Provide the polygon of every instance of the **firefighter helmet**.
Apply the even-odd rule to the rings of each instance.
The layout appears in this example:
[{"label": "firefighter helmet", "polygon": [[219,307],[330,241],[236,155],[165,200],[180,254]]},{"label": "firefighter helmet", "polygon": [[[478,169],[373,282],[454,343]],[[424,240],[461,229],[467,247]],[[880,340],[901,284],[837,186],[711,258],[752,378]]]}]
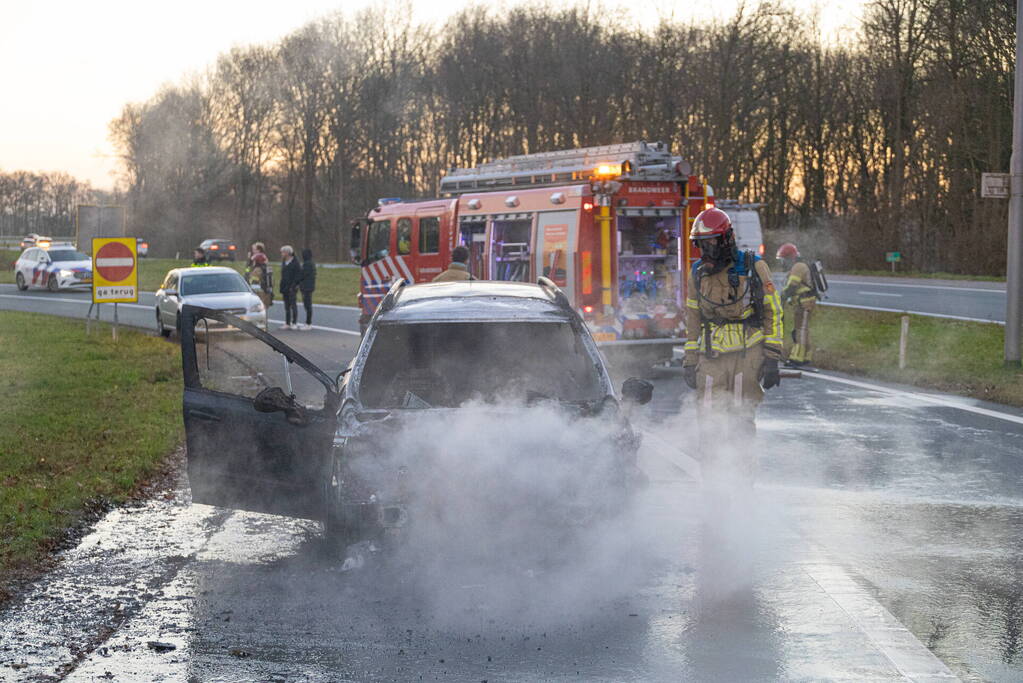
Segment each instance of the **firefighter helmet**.
[{"label": "firefighter helmet", "polygon": [[784,243],[779,248],[776,254],[776,258],[794,260],[800,256],[798,249],[793,243]]},{"label": "firefighter helmet", "polygon": [[716,208],[711,208],[701,211],[695,218],[690,234],[691,240],[700,240],[726,236],[732,231],[731,221],[725,212]]}]

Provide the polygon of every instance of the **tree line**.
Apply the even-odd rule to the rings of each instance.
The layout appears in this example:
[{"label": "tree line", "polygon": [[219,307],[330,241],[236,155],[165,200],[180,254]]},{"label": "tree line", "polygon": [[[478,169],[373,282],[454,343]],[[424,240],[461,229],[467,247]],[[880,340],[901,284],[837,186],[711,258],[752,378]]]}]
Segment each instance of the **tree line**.
[{"label": "tree line", "polygon": [[106,203],[110,201],[109,194],[93,189],[89,183],[80,181],[64,172],[38,173],[23,171],[0,172],[0,238],[20,238],[30,233],[65,237],[75,235],[75,207],[81,204]]},{"label": "tree line", "polygon": [[885,251],[900,251],[914,269],[988,273],[1004,272],[1006,203],[979,197],[980,173],[1007,170],[1010,147],[1015,8],[1013,0],[871,0],[864,8],[860,26],[837,42],[823,37],[815,18],[774,0],[741,6],[733,15],[701,23],[665,19],[655,26],[638,26],[619,11],[598,5],[468,8],[438,27],[415,24],[405,7],[331,15],[309,23],[274,43],[233,48],[202,74],[165,87],[145,102],[127,104],[109,129],[121,160],[122,181],[135,231],[150,237],[156,250],[176,251],[213,236],[310,246],[326,260],[346,258],[349,221],[374,206],[378,197],[432,195],[444,170],[509,155],[635,140],[667,141],[724,197],[765,204],[760,213],[769,232],[797,239],[838,267],[883,268]]}]

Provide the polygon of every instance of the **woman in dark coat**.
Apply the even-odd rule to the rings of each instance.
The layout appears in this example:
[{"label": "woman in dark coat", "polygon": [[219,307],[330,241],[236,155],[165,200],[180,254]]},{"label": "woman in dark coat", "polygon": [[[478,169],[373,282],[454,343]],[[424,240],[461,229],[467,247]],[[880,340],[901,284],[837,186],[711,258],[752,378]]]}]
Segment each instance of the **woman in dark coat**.
[{"label": "woman in dark coat", "polygon": [[281,248],[282,263],[279,288],[284,301],[285,315],[285,323],[281,329],[289,329],[298,328],[297,309],[297,294],[299,283],[301,279],[301,268],[294,254],[294,249],[290,245],[286,245]]},{"label": "woman in dark coat", "polygon": [[298,328],[307,330],[312,329],[312,316],[313,294],[315,289],[316,275],[316,268],[310,248],[303,248],[302,255],[301,278],[299,282],[299,289],[302,296],[302,300],[306,315],[306,321],[304,327]]}]

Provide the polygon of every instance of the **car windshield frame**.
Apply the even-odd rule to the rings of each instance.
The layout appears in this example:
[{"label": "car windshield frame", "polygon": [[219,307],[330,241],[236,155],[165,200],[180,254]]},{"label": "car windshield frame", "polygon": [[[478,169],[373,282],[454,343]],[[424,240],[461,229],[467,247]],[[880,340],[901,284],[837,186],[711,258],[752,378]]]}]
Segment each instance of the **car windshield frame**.
[{"label": "car windshield frame", "polygon": [[[91,259],[88,255],[74,249],[61,248],[57,249],[44,250],[51,262],[66,262],[87,261]],[[57,259],[56,255],[65,255],[69,254],[74,257],[72,258],[61,257]]]},{"label": "car windshield frame", "polygon": [[[196,296],[208,294],[236,294],[251,293],[250,287],[245,282],[241,275],[233,271],[212,272],[206,271],[200,272],[197,268],[196,272],[183,273],[179,276],[178,291],[181,296]],[[237,284],[237,289],[220,289],[205,291],[190,291],[188,284],[201,278],[212,280],[216,279],[225,282],[233,282]]]}]

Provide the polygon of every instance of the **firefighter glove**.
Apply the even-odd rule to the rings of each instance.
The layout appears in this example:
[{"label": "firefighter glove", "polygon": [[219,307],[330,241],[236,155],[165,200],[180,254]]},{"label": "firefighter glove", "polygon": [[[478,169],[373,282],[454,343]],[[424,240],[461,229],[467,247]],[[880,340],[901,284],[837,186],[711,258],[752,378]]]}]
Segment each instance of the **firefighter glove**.
[{"label": "firefighter glove", "polygon": [[697,389],[697,366],[695,365],[683,366],[683,377],[686,384],[692,389]]},{"label": "firefighter glove", "polygon": [[763,389],[770,389],[780,384],[780,377],[778,363],[777,359],[770,358],[764,360],[761,366],[760,373],[760,378]]}]

